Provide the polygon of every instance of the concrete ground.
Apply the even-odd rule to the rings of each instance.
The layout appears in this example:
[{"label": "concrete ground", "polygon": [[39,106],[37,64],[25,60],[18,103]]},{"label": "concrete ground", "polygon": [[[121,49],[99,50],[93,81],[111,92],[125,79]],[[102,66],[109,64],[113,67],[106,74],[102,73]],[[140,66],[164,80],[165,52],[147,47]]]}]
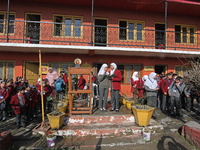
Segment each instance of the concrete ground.
[{"label": "concrete ground", "polygon": [[[145,142],[141,136],[137,137],[130,136],[112,137],[86,137],[82,138],[74,137],[58,137],[57,140],[56,145],[54,149],[59,149],[92,150],[135,150],[133,149],[140,150],[191,150],[196,149],[188,143],[184,138],[179,135],[178,130],[183,124],[187,122],[192,120],[196,121],[200,121],[200,116],[198,116],[192,112],[190,113],[183,110],[183,118],[173,118],[169,116],[164,114],[159,110],[156,111],[157,116],[156,120],[164,126],[163,132],[154,134],[151,135],[151,142]],[[10,131],[13,136],[13,144],[10,149],[16,150],[21,149],[19,150],[26,149],[47,149],[46,138],[39,135],[32,135],[32,129],[41,122],[41,118],[38,118],[25,128],[15,129],[15,118],[13,117],[4,122],[0,122],[0,131]],[[122,106],[119,114],[125,111],[127,114],[132,113]],[[102,112],[96,111],[95,115],[102,115]],[[107,115],[113,113],[109,112],[106,112]],[[112,112],[115,113],[117,112]]]}]

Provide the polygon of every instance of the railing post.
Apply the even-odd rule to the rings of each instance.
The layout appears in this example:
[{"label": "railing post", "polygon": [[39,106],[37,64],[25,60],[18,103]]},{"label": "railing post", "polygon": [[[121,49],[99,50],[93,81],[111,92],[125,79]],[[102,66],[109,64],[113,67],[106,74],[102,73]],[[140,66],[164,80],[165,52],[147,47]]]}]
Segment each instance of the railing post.
[{"label": "railing post", "polygon": [[167,39],[166,41],[167,35],[167,0],[165,0],[165,35],[164,33],[165,37],[165,43],[164,46],[165,44],[164,48],[167,49]]},{"label": "railing post", "polygon": [[91,46],[93,46],[93,14],[94,4],[94,0],[92,0],[92,5],[91,18]]},{"label": "railing post", "polygon": [[8,0],[8,4],[7,13],[7,44],[9,40],[9,34],[8,36],[9,32],[9,24],[10,18],[9,20],[10,7],[10,0]]}]

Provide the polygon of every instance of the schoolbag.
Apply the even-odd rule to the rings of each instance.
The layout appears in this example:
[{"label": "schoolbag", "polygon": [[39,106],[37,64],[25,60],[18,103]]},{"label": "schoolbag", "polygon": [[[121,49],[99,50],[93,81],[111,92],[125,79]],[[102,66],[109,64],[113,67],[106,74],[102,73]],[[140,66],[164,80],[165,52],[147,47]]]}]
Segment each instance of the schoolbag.
[{"label": "schoolbag", "polygon": [[63,80],[62,79],[58,79],[55,83],[56,90],[57,92],[61,92],[63,89]]}]

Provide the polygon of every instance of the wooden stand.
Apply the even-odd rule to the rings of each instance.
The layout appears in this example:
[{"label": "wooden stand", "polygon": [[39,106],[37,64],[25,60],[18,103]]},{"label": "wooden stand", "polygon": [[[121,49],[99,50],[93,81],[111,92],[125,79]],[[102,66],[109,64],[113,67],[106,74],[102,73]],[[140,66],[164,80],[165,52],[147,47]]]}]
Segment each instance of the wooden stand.
[{"label": "wooden stand", "polygon": [[[91,68],[81,68],[73,67],[69,67],[68,69],[69,85],[69,92],[68,90],[69,98],[69,111],[70,115],[75,114],[90,114],[91,116],[92,112],[92,85],[91,72]],[[89,75],[90,83],[90,90],[76,90],[78,91],[72,90],[72,75]],[[76,94],[78,93],[83,94],[87,93],[85,94],[90,94],[90,96],[89,109],[88,107],[84,107],[78,108],[80,107],[74,108],[73,107],[73,98],[72,94]]]}]

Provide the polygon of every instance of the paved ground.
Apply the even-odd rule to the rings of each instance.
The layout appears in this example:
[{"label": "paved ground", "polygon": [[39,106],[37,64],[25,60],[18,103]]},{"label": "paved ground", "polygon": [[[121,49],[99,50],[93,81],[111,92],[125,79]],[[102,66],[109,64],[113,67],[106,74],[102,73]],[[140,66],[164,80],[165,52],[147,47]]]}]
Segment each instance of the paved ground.
[{"label": "paved ground", "polygon": [[[58,137],[57,140],[57,144],[55,149],[72,149],[73,146],[75,150],[113,150],[111,149],[118,150],[135,150],[133,149],[140,150],[157,150],[155,149],[162,150],[191,150],[196,149],[193,147],[178,134],[178,129],[185,123],[192,120],[200,121],[200,116],[198,116],[194,113],[189,113],[183,110],[183,119],[178,119],[172,118],[164,114],[158,109],[156,113],[157,115],[157,121],[163,125],[164,129],[162,133],[152,134],[150,142],[146,142],[140,137],[124,136],[126,137],[97,137],[99,138],[91,137],[82,138],[72,137],[64,137],[66,138]],[[15,129],[15,118],[10,118],[5,122],[0,122],[0,131],[4,131],[6,130],[11,132],[14,137],[13,144],[11,149],[16,150],[21,149],[47,149],[47,145],[45,137],[41,137],[40,135],[32,135],[32,130],[35,126],[41,122],[40,118],[34,119],[37,120],[25,128]],[[120,111],[126,111],[126,113],[131,113],[125,107],[121,107]],[[96,111],[95,115],[101,115],[101,112]],[[105,113],[110,115],[110,112]]]}]

